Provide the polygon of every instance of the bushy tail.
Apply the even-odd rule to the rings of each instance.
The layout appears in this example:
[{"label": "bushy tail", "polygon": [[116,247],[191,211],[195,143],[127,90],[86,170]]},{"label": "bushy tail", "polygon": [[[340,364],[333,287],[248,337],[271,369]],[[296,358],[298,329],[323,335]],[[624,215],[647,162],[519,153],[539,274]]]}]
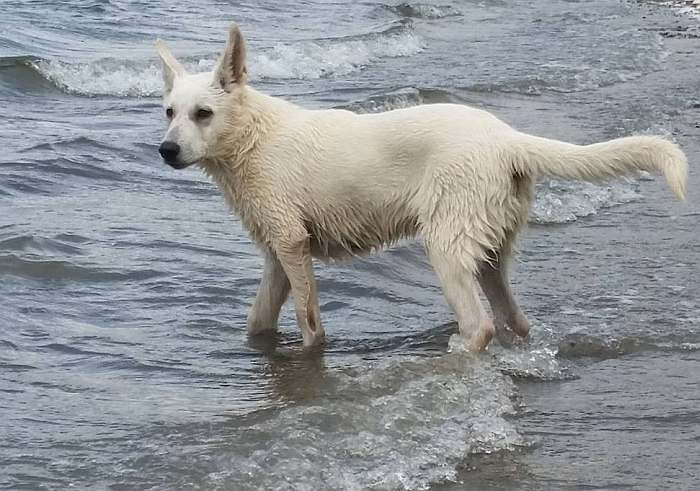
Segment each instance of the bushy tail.
[{"label": "bushy tail", "polygon": [[629,174],[641,170],[662,173],[671,189],[681,200],[685,199],[686,183],[688,170],[686,156],[677,145],[663,138],[655,136],[635,136],[616,139],[601,143],[581,146],[548,139],[521,134],[522,138],[516,143],[515,167],[519,172],[568,179],[590,181],[599,181]]}]

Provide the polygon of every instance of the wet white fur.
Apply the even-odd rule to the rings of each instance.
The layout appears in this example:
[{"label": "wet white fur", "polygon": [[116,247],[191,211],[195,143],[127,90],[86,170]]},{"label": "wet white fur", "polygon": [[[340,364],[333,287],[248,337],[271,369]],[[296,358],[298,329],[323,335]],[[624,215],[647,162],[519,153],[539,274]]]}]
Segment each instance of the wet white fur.
[{"label": "wet white fur", "polygon": [[[583,146],[527,135],[517,131],[485,111],[454,104],[427,105],[362,116],[343,110],[309,110],[257,92],[246,84],[245,47],[240,31],[233,25],[223,57],[214,73],[188,75],[161,42],[157,46],[164,64],[165,106],[174,108],[175,116],[164,139],[173,139],[183,148],[182,164],[196,163],[219,185],[227,201],[266,256],[264,276],[248,320],[250,334],[276,329],[278,313],[291,288],[305,347],[320,344],[323,336],[311,256],[325,260],[342,259],[379,249],[402,238],[420,235],[449,302],[458,317],[460,331],[470,349],[483,350],[495,332],[511,331],[525,337],[529,326],[509,289],[505,268],[517,232],[526,222],[536,180],[543,176],[598,181],[642,170],[662,172],[676,195],[684,197],[687,168],[686,157],[676,145],[658,136],[636,136]],[[205,123],[194,121],[191,112],[202,105],[212,109],[215,115]],[[490,302],[494,318],[488,317],[479,299],[477,282]]]}]

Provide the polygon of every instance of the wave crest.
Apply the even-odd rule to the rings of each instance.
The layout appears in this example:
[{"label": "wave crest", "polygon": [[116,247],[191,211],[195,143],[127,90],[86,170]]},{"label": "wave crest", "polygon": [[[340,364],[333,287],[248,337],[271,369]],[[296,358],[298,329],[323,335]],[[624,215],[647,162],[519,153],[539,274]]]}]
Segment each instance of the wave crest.
[{"label": "wave crest", "polygon": [[[264,79],[315,79],[347,74],[359,70],[380,59],[410,56],[424,49],[423,40],[413,33],[410,22],[400,22],[384,31],[355,37],[308,41],[292,44],[280,44],[251,58],[249,65],[252,76]],[[162,92],[161,64],[156,60],[128,60],[112,58],[105,58],[87,62],[73,62],[26,57],[0,58],[0,69],[10,66],[22,69],[27,67],[65,93],[87,96],[145,97],[159,96]],[[184,62],[187,69],[194,73],[213,69],[216,57],[186,58]],[[24,83],[23,79],[7,72],[5,76],[10,84],[14,83],[21,88]]]},{"label": "wave crest", "polygon": [[379,59],[410,56],[424,49],[423,41],[408,29],[396,33],[392,32],[366,38],[307,42],[301,45],[278,45],[270,52],[261,54],[255,61],[252,72],[263,78],[282,79],[288,78],[305,79],[316,79],[336,75],[344,75],[354,72]]},{"label": "wave crest", "polygon": [[395,5],[386,5],[382,7],[397,15],[408,18],[431,19],[438,19],[462,15],[460,11],[451,5],[435,5],[423,3],[402,3]]},{"label": "wave crest", "polygon": [[156,96],[161,93],[162,87],[161,67],[155,63],[143,65],[110,59],[105,59],[90,63],[83,63],[73,64],[50,60],[41,60],[34,63],[34,68],[43,76],[65,92],[72,94],[92,96],[107,95],[125,97],[148,96]]}]

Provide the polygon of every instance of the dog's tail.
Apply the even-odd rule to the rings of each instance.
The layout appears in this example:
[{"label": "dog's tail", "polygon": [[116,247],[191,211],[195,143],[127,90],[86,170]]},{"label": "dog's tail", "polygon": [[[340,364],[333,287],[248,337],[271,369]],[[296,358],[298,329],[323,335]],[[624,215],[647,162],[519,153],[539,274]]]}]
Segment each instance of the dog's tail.
[{"label": "dog's tail", "polygon": [[656,136],[632,136],[589,145],[578,145],[522,134],[522,137],[515,146],[516,152],[514,165],[517,171],[527,174],[585,181],[600,181],[629,174],[641,170],[662,173],[671,189],[681,200],[685,199],[686,183],[688,170],[687,158],[677,145],[663,138]]}]

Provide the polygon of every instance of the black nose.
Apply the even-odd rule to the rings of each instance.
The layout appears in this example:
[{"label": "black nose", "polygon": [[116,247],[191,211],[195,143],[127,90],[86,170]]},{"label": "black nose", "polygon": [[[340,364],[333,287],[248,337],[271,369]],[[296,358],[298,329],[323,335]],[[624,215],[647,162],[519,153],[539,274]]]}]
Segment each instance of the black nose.
[{"label": "black nose", "polygon": [[172,162],[176,161],[177,157],[180,152],[180,146],[176,143],[172,141],[164,141],[159,148],[159,152],[163,159],[167,162]]}]

